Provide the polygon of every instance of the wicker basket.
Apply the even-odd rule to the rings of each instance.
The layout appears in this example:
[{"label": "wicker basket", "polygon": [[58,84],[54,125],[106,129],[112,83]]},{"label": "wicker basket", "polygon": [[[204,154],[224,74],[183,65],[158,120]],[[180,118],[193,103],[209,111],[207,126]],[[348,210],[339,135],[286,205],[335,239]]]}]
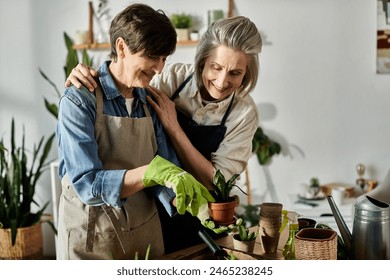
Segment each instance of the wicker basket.
[{"label": "wicker basket", "polygon": [[41,223],[28,227],[20,228],[17,229],[16,243],[12,247],[11,234],[11,229],[0,229],[0,259],[42,259],[43,253],[43,249],[42,230]]},{"label": "wicker basket", "polygon": [[334,230],[328,229],[310,228],[306,228],[299,231],[296,236],[295,241],[295,256],[297,260],[337,260],[337,234]]}]

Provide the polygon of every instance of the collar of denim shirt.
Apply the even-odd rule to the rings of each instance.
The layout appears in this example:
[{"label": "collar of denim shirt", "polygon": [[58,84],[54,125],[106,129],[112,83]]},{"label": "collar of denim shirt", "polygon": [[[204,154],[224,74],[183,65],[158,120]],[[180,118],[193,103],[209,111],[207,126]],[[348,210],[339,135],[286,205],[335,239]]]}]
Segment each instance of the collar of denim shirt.
[{"label": "collar of denim shirt", "polygon": [[[121,95],[119,90],[114,82],[114,81],[110,73],[108,68],[111,61],[105,61],[107,62],[103,63],[98,72],[99,72],[99,81],[107,99],[108,100],[114,99]],[[136,100],[140,100],[143,104],[146,104],[146,96],[147,94],[145,89],[141,88],[136,88],[133,92],[134,96]]]}]

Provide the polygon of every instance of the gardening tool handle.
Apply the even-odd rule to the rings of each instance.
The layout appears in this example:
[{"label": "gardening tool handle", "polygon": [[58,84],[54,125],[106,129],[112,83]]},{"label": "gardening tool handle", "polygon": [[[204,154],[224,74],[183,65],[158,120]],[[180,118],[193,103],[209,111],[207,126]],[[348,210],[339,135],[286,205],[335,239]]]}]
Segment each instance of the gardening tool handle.
[{"label": "gardening tool handle", "polygon": [[198,234],[201,238],[207,245],[213,254],[215,256],[219,259],[224,259],[228,256],[227,252],[219,247],[205,230],[204,231],[203,229],[198,231]]}]

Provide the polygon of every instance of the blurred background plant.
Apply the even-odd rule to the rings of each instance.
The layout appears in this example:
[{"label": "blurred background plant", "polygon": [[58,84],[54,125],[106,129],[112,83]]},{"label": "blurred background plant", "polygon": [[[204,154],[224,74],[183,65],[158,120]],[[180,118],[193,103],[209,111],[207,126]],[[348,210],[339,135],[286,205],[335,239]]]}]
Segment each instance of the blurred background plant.
[{"label": "blurred background plant", "polygon": [[[66,58],[66,62],[63,68],[65,76],[64,82],[74,67],[80,62],[77,51],[73,46],[74,44],[73,40],[68,36],[65,31],[63,34],[66,47],[68,51]],[[52,115],[57,119],[58,117],[58,106],[57,102],[55,103],[49,102],[47,98],[44,98],[44,103],[47,110]],[[39,68],[39,71],[41,75],[53,88],[58,99],[59,99],[62,94],[58,89],[54,82]],[[91,67],[93,63],[93,59],[89,57],[88,53],[87,53],[86,49],[82,49],[82,57],[81,62]]]}]

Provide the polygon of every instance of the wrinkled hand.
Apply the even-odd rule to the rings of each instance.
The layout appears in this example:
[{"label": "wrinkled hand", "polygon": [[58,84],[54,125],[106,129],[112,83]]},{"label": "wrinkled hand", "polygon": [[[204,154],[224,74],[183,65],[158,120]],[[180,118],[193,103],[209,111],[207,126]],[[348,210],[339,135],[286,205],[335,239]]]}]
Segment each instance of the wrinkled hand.
[{"label": "wrinkled hand", "polygon": [[190,174],[179,167],[173,164],[160,156],[156,156],[151,162],[144,174],[143,179],[144,186],[147,187],[159,185],[165,186],[173,189],[176,194],[176,206],[179,214],[184,214],[186,210],[195,217],[198,213],[200,207],[214,201],[214,199],[207,189]]},{"label": "wrinkled hand", "polygon": [[149,96],[146,97],[148,101],[153,108],[156,112],[160,120],[164,127],[168,130],[177,131],[177,129],[181,129],[180,125],[177,119],[177,116],[175,104],[166,94],[157,89],[153,87],[148,87],[148,92],[153,96],[154,100]]},{"label": "wrinkled hand", "polygon": [[98,72],[94,69],[84,64],[80,63],[76,66],[76,67],[72,69],[71,73],[70,73],[65,82],[65,87],[69,87],[72,83],[76,88],[80,89],[83,85],[84,86],[91,92],[95,90],[97,86],[96,82],[93,78],[98,76]]}]

